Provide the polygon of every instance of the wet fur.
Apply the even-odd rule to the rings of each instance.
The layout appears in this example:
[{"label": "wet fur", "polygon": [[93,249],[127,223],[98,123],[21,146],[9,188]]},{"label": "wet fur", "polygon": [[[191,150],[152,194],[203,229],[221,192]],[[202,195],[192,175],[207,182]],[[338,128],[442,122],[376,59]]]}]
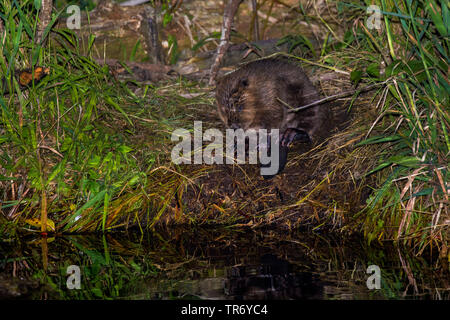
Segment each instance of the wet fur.
[{"label": "wet fur", "polygon": [[245,130],[252,129],[279,129],[282,142],[280,173],[284,167],[287,156],[287,146],[295,140],[318,142],[329,134],[330,111],[326,105],[319,105],[297,112],[291,112],[290,107],[297,108],[319,100],[320,96],[318,92],[301,68],[297,65],[284,59],[265,59],[252,62],[218,80],[216,88],[216,94],[219,116],[227,127],[235,129],[241,128]]},{"label": "wet fur", "polygon": [[297,112],[289,112],[289,108],[277,99],[280,99],[292,108],[296,108],[316,101],[321,97],[306,75],[298,65],[284,60],[272,59],[254,61],[218,80],[216,91],[216,97],[218,104],[219,115],[225,125],[232,128],[253,129],[264,129],[279,128],[282,135],[288,128],[306,132],[312,141],[319,140],[328,133],[326,122],[329,118],[327,106],[319,105]]}]

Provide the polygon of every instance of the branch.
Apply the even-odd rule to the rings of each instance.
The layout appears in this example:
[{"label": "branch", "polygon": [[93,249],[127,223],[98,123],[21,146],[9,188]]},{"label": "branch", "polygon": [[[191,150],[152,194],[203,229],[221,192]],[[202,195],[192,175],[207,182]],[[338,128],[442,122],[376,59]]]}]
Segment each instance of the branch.
[{"label": "branch", "polygon": [[1,42],[3,46],[3,40],[4,26],[3,21],[4,20],[0,19],[0,44]]},{"label": "branch", "polygon": [[253,13],[252,16],[252,24],[251,28],[253,32],[253,41],[257,41],[260,40],[259,26],[258,17],[258,11],[257,0],[252,0],[251,3],[251,8]]},{"label": "branch", "polygon": [[52,0],[42,0],[39,15],[39,22],[36,33],[35,42],[36,44],[40,44],[44,41],[43,36],[44,31],[49,24],[51,20],[51,18],[53,2]]},{"label": "branch", "polygon": [[369,85],[360,89],[356,89],[347,91],[321,99],[306,105],[296,108],[292,108],[291,106],[289,112],[297,112],[311,107],[317,105],[327,102],[352,95],[356,93],[360,93],[369,91],[379,86],[380,86],[384,85],[388,83],[388,79],[386,81]]},{"label": "branch", "polygon": [[209,85],[215,85],[215,79],[219,70],[221,61],[229,46],[229,41],[232,23],[235,15],[240,4],[243,0],[229,0],[224,12],[224,16],[221,37],[219,45],[217,49],[217,53],[213,64],[211,67],[210,72]]}]

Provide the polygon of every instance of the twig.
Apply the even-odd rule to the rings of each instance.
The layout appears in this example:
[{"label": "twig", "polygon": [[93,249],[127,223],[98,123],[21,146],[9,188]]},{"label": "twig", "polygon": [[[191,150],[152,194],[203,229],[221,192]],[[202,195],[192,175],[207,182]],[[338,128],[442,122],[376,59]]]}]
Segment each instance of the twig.
[{"label": "twig", "polygon": [[[195,42],[192,34],[191,29],[190,27],[191,23],[187,15],[185,14],[183,14],[183,16],[184,24],[186,28],[185,30],[190,40],[191,46],[191,47],[194,46]],[[177,21],[181,24],[182,26],[181,22]]]},{"label": "twig", "polygon": [[150,61],[157,64],[164,64],[164,56],[163,51],[161,45],[160,35],[161,25],[161,5],[156,2],[154,7],[146,7],[145,13],[145,17],[147,21],[147,25],[149,36],[148,42],[150,47],[149,52]]},{"label": "twig", "polygon": [[386,81],[369,85],[360,89],[355,89],[351,90],[324,98],[303,106],[296,108],[291,108],[290,112],[297,112],[311,107],[317,105],[327,102],[352,95],[358,92],[358,93],[365,92],[369,91],[377,87],[385,84],[389,82],[388,81],[387,79]]},{"label": "twig", "polygon": [[134,6],[142,4],[151,1],[149,0],[128,0],[130,1],[126,1],[119,4],[121,6]]},{"label": "twig", "polygon": [[350,74],[351,73],[328,65],[319,63],[317,62],[311,61],[307,59],[284,52],[276,52],[272,54],[264,57],[258,60],[260,60],[269,59],[281,56],[286,57],[292,59],[299,60],[305,63],[316,66],[334,71],[336,73],[343,74],[349,76]]},{"label": "twig", "polygon": [[3,46],[3,34],[5,30],[4,27],[3,21],[4,20],[0,19],[0,44],[1,42]]},{"label": "twig", "polygon": [[260,40],[259,26],[258,15],[258,10],[257,1],[255,0],[251,0],[251,8],[253,12],[252,17],[253,41],[257,41]]},{"label": "twig", "polygon": [[[195,16],[192,20],[192,23],[199,28],[202,33],[206,36],[208,36],[210,35],[208,31],[197,21],[196,17]],[[217,39],[211,38],[210,42],[211,41],[217,46],[219,46],[219,43],[215,40]]]},{"label": "twig", "polygon": [[44,31],[49,24],[51,20],[53,1],[51,0],[44,0],[41,2],[41,6],[39,14],[39,19],[40,23],[39,23],[37,28],[35,41],[37,45],[38,44],[43,43],[45,39],[43,39],[43,37]]},{"label": "twig", "polygon": [[[262,38],[264,38],[267,26],[267,24],[271,15],[273,7],[275,2],[273,1],[271,1],[268,13],[267,13],[266,17],[262,17],[263,20],[264,18],[264,21],[262,29]],[[260,14],[263,12],[259,11],[258,14]]]},{"label": "twig", "polygon": [[210,70],[210,74],[209,85],[215,85],[215,79],[219,70],[220,64],[222,60],[225,53],[229,46],[229,41],[232,23],[233,19],[242,0],[229,0],[224,12],[224,15],[220,43],[217,49],[217,53],[213,64]]}]

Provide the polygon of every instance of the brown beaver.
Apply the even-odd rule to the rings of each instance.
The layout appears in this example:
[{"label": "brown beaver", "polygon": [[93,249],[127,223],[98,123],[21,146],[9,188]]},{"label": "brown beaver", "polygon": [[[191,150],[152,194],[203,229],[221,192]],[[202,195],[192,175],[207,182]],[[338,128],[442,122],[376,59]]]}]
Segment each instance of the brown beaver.
[{"label": "brown beaver", "polygon": [[318,142],[328,134],[329,110],[326,105],[318,105],[296,112],[292,112],[291,108],[297,108],[317,101],[320,97],[318,92],[299,65],[286,59],[272,58],[254,61],[227,75],[218,80],[216,90],[216,97],[218,104],[219,116],[227,127],[234,129],[280,129],[280,167],[278,174],[282,171],[287,160],[288,146],[295,140]]}]

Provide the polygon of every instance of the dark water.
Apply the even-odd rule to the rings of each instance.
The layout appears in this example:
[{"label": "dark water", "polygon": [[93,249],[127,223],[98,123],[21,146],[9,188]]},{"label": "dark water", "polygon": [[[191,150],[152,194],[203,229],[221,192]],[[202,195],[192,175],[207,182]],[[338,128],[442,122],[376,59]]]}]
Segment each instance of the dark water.
[{"label": "dark water", "polygon": [[[0,298],[5,299],[227,299],[231,300],[256,299],[450,299],[450,282],[448,260],[431,256],[418,258],[402,249],[389,244],[370,246],[357,239],[348,240],[336,239],[329,235],[301,232],[290,234],[271,231],[232,231],[225,229],[174,229],[176,230],[148,233],[118,233],[102,235],[76,235],[51,238],[27,237],[1,242],[0,259]],[[379,290],[375,279],[376,272],[367,270],[370,265],[378,266],[380,273]],[[79,267],[79,273],[67,274],[69,266]],[[81,289],[76,288],[78,278]]]}]

